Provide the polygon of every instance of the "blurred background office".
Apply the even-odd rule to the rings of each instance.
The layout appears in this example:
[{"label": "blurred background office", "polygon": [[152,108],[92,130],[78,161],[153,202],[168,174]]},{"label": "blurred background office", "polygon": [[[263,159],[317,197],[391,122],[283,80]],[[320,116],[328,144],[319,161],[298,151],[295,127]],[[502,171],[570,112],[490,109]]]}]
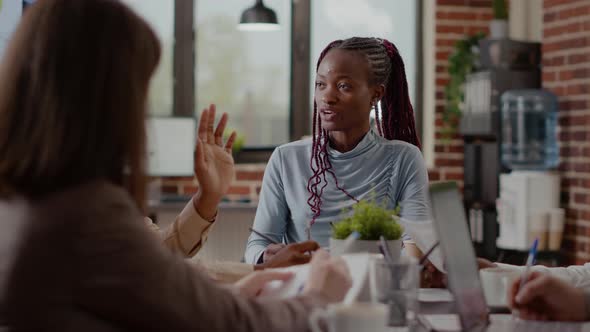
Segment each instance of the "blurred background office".
[{"label": "blurred background office", "polygon": [[[431,181],[454,180],[461,184],[474,243],[480,256],[508,261],[514,256],[516,263],[532,229],[547,234],[546,247],[540,258],[553,265],[590,261],[590,55],[590,0],[526,0],[512,1],[490,0],[292,0],[123,0],[147,20],[155,29],[163,45],[162,60],[150,87],[149,110],[150,173],[153,178],[150,203],[153,218],[162,224],[172,221],[188,198],[198,190],[198,184],[192,175],[192,152],[196,120],[200,110],[213,102],[230,115],[230,127],[238,131],[239,138],[234,152],[237,172],[235,181],[226,198],[210,240],[200,255],[216,259],[240,260],[249,227],[253,219],[266,161],[275,146],[309,135],[315,66],[321,48],[331,40],[355,36],[383,36],[398,46],[406,65],[411,97]],[[548,147],[553,140],[558,149],[556,161],[530,168],[516,166],[501,149],[513,149],[506,127],[501,125],[503,103],[501,97],[506,90],[541,89],[550,94],[542,109],[555,124],[543,129],[532,146]],[[22,13],[34,0],[0,0],[0,53]],[[536,188],[547,193],[540,198],[520,189],[533,179],[526,172],[544,175],[547,185]],[[552,217],[561,218],[563,223],[560,241],[551,243],[549,224]],[[521,240],[502,236],[513,226]],[[514,100],[532,100],[538,97],[516,93]],[[523,205],[502,205],[512,197]],[[517,208],[528,212],[517,216],[509,212]],[[538,207],[547,204],[547,212]]]}]

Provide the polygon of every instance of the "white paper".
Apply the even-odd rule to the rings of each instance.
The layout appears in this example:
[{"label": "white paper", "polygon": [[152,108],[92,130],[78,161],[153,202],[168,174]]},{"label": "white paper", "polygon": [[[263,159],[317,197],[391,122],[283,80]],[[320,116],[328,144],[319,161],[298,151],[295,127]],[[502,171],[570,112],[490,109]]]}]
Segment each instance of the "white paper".
[{"label": "white paper", "polygon": [[459,316],[455,314],[432,314],[430,315],[420,315],[419,319],[429,330],[440,331],[461,331],[461,326]]},{"label": "white paper", "polygon": [[420,288],[418,294],[418,300],[421,302],[451,302],[454,300],[453,296],[450,291],[446,289],[434,288]]},{"label": "white paper", "polygon": [[310,265],[308,263],[303,265],[299,265],[283,268],[272,269],[275,270],[285,272],[293,272],[294,276],[286,282],[276,281],[269,282],[259,295],[260,298],[265,298],[284,299],[296,296],[302,291],[308,277]]},{"label": "white paper", "polygon": [[[351,303],[357,301],[369,301],[370,299],[368,280],[369,269],[371,260],[382,255],[379,254],[357,253],[355,254],[346,254],[341,256],[347,264],[352,278],[352,286],[343,300],[344,303]],[[310,264],[294,266],[285,268],[275,269],[281,271],[288,271],[296,273],[288,282],[274,281],[268,284],[263,290],[259,296],[261,298],[276,298],[281,299],[290,298],[298,295],[303,289],[305,284],[308,279]]]}]

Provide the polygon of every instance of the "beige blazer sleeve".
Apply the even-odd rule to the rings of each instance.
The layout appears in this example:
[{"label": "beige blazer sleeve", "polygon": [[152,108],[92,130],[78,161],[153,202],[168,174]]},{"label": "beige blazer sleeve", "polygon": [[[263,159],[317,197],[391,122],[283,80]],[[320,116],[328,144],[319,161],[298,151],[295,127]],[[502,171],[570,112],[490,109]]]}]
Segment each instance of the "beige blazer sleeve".
[{"label": "beige blazer sleeve", "polygon": [[109,194],[110,204],[94,209],[85,209],[87,219],[77,220],[72,266],[77,266],[72,295],[72,305],[78,310],[109,322],[125,331],[229,331],[235,332],[256,331],[277,331],[286,332],[309,331],[307,318],[313,308],[325,304],[321,298],[305,296],[286,301],[269,300],[263,301],[241,297],[217,285],[195,266],[162,246],[154,244],[154,233],[141,223],[141,217],[128,198]]},{"label": "beige blazer sleeve", "polygon": [[[195,209],[191,200],[171,225],[164,229],[161,229],[149,218],[145,216],[144,221],[148,227],[156,232],[161,239],[165,246],[173,252],[188,258],[195,256],[205,243],[207,239],[207,235],[215,221],[208,221],[202,218]],[[203,271],[205,271],[209,277],[218,282],[225,283],[233,283],[254,271],[253,265],[245,263],[216,261],[207,261],[195,258],[192,263],[199,264]]]},{"label": "beige blazer sleeve", "polygon": [[196,258],[190,262],[192,262],[199,265],[204,272],[213,280],[220,283],[233,283],[255,271],[252,264],[236,262],[222,261],[207,261]]},{"label": "beige blazer sleeve", "polygon": [[208,221],[202,218],[195,209],[192,199],[189,202],[171,225],[161,230],[148,216],[144,218],[145,223],[152,229],[157,231],[164,245],[174,252],[182,255],[186,257],[194,257],[206,242],[208,233],[213,225],[215,221]]}]

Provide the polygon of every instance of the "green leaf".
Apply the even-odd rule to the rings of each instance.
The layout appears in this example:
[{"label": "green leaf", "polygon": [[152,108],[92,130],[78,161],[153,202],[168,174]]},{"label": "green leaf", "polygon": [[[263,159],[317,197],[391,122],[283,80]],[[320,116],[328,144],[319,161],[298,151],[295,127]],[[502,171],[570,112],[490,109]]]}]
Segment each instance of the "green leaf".
[{"label": "green leaf", "polygon": [[505,0],[493,0],[493,10],[494,18],[496,19],[503,20],[507,20],[508,18],[508,12]]},{"label": "green leaf", "polygon": [[449,56],[448,63],[449,82],[445,88],[445,108],[442,115],[443,125],[443,138],[449,138],[453,136],[456,131],[459,121],[457,121],[460,117],[462,112],[460,106],[464,99],[464,86],[467,75],[473,72],[477,56],[476,51],[480,40],[486,36],[482,31],[466,37],[455,42],[454,52]]}]

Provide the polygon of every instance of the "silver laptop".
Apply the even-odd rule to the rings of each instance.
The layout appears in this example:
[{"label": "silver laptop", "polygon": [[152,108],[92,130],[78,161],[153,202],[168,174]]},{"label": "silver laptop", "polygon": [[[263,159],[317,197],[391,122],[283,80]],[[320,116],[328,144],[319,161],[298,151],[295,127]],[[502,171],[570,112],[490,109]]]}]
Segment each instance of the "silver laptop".
[{"label": "silver laptop", "polygon": [[470,330],[485,327],[489,322],[489,314],[480,281],[475,252],[472,245],[463,206],[456,183],[452,182],[441,182],[430,185],[430,196],[434,221],[440,243],[440,247],[443,255],[446,269],[448,273],[447,277],[449,289],[454,295],[456,308],[463,330]]},{"label": "silver laptop", "polygon": [[455,304],[462,331],[581,331],[589,328],[583,324],[577,323],[556,323],[534,322],[512,319],[510,315],[489,315],[488,309],[479,277],[479,273],[475,254],[468,228],[462,201],[456,182],[441,182],[430,185],[430,196],[435,227],[437,232],[448,278],[448,285],[455,298]]}]

